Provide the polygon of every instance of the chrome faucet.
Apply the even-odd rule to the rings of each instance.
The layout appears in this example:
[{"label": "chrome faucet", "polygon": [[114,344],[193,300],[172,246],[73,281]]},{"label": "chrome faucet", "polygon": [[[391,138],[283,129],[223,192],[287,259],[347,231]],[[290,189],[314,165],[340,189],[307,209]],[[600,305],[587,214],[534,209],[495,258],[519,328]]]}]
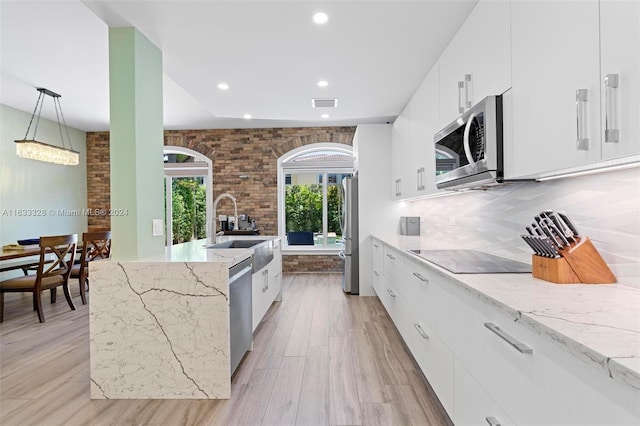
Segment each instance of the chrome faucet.
[{"label": "chrome faucet", "polygon": [[216,244],[216,237],[219,236],[219,233],[216,233],[216,224],[217,216],[216,214],[217,206],[221,199],[226,198],[231,199],[234,205],[234,224],[237,219],[238,215],[237,208],[237,201],[235,197],[228,193],[222,193],[214,199],[213,208],[213,215],[211,227],[212,244]]}]

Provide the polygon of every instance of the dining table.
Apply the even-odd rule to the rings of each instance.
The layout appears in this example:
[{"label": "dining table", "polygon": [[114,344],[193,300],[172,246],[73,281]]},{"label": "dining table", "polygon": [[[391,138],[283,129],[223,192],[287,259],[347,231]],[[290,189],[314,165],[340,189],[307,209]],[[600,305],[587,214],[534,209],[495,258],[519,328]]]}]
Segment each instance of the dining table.
[{"label": "dining table", "polygon": [[2,272],[19,269],[25,270],[27,268],[39,265],[39,257],[35,259],[28,259],[31,257],[40,255],[40,247],[30,247],[18,250],[6,250],[4,249],[0,250],[0,272]]}]

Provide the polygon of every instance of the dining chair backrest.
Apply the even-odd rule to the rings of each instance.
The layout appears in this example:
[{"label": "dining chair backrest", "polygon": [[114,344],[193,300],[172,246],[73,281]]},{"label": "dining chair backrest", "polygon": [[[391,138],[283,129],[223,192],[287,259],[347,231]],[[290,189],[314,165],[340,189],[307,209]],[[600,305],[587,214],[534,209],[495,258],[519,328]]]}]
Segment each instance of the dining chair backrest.
[{"label": "dining chair backrest", "polygon": [[82,234],[83,244],[83,253],[85,253],[85,260],[88,262],[97,259],[108,259],[111,255],[111,231],[104,231],[86,232]]},{"label": "dining chair backrest", "polygon": [[81,256],[81,269],[80,273],[83,274],[85,268],[89,262],[98,259],[109,259],[111,256],[111,249],[112,245],[111,240],[111,231],[97,231],[93,232],[85,232],[82,237],[83,241],[83,248]]},{"label": "dining chair backrest", "polygon": [[[51,236],[46,236],[40,237],[40,260],[37,272],[37,280],[40,281],[44,278],[60,275],[66,280],[68,279],[72,266],[74,262],[77,242],[77,234],[69,234],[71,235]],[[47,259],[47,255],[52,255],[53,259],[49,262]]]}]

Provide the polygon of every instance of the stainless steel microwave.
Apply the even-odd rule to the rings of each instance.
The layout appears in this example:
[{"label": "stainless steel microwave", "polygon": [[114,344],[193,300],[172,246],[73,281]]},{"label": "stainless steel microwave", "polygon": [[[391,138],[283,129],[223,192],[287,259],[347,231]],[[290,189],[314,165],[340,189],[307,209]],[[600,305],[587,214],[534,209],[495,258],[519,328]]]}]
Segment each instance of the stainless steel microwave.
[{"label": "stainless steel microwave", "polygon": [[435,145],[436,171],[435,182],[438,189],[451,188],[478,187],[504,182],[503,151],[503,127],[502,96],[488,96],[472,107],[435,135],[434,139]]}]

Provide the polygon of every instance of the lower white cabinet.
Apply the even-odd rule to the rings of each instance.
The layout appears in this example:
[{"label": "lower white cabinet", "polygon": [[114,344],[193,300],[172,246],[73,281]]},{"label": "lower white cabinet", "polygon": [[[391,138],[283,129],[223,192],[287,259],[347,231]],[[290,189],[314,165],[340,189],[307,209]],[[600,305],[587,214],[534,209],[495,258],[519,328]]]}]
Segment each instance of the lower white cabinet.
[{"label": "lower white cabinet", "polygon": [[502,426],[515,425],[516,423],[511,419],[507,415],[498,404],[459,361],[455,359],[454,364],[455,412],[455,424],[458,426],[477,426],[481,425],[488,426]]},{"label": "lower white cabinet", "polygon": [[254,331],[261,322],[274,300],[280,300],[282,284],[282,258],[281,254],[280,239],[273,242],[274,257],[272,261],[260,270],[252,274],[252,307],[253,325],[252,330]]},{"label": "lower white cabinet", "polygon": [[399,332],[446,411],[456,425],[623,425],[640,424],[640,398],[638,393],[611,379],[520,323],[521,319],[498,303],[469,290],[461,283],[407,253],[372,237],[374,256],[374,288]]}]

